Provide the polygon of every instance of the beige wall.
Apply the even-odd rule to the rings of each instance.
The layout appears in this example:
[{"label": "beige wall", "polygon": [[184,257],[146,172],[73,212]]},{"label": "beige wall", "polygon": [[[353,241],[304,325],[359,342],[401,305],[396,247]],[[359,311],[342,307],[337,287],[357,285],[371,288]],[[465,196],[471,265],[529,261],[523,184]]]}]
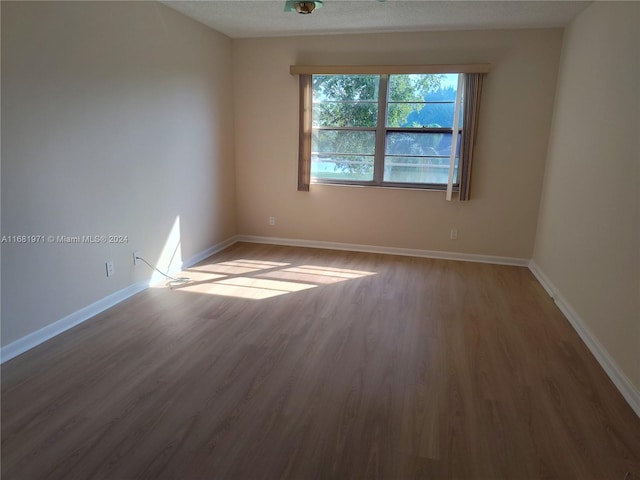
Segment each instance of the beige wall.
[{"label": "beige wall", "polygon": [[[554,95],[562,32],[557,29],[541,30],[444,32],[253,39],[233,40],[234,78],[235,138],[239,233],[244,234],[469,253],[524,258],[530,258],[532,253]],[[424,63],[489,63],[493,66],[485,84],[477,144],[473,186],[473,201],[447,203],[442,192],[312,185],[309,193],[296,192],[298,112],[297,78],[288,74],[290,64],[419,64]],[[459,240],[448,239],[451,228],[458,228]],[[267,225],[270,214],[278,219],[275,227]]]},{"label": "beige wall", "polygon": [[593,4],[571,23],[565,34],[553,124],[534,256],[534,260],[621,369],[640,392],[640,94],[640,3],[608,3]]},{"label": "beige wall", "polygon": [[[232,134],[231,40],[159,4],[148,2],[2,3],[2,235],[82,235],[115,234],[128,235],[128,243],[117,245],[2,245],[2,345],[6,345],[112,293],[151,276],[147,267],[132,267],[132,251],[137,248],[149,261],[157,261],[177,216],[180,220],[181,252],[183,260],[235,234],[235,200]],[[115,277],[105,277],[105,262],[109,257],[115,261]]]}]

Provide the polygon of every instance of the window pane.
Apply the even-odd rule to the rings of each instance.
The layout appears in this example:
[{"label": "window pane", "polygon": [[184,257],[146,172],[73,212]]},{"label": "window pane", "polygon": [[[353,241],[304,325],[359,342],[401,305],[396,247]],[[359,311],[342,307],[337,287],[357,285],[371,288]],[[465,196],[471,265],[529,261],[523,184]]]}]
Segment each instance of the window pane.
[{"label": "window pane", "polygon": [[374,161],[374,156],[340,155],[313,154],[311,162],[311,177],[315,179],[334,180],[361,181],[373,181]]},{"label": "window pane", "polygon": [[395,127],[452,128],[454,115],[455,103],[425,103],[395,104],[391,103],[388,107],[387,127]]},{"label": "window pane", "polygon": [[[458,82],[458,74],[438,74],[436,75],[391,75],[389,82],[389,94],[386,126],[409,128],[413,127],[452,128]],[[462,116],[459,123],[462,125]]]},{"label": "window pane", "polygon": [[[449,158],[415,157],[402,157],[386,156],[383,180],[386,182],[409,183],[446,184],[448,182],[449,168]],[[457,183],[458,169],[458,158],[456,158],[454,172],[454,183]]]},{"label": "window pane", "polygon": [[442,74],[399,74],[397,75],[390,75],[389,80],[389,93],[388,100],[392,102],[422,102],[429,93],[440,89],[446,76]]},{"label": "window pane", "polygon": [[389,103],[387,111],[387,120],[386,125],[389,127],[406,127],[404,128],[414,127],[421,128],[427,125],[421,122],[420,112],[425,108],[426,104],[424,103]]},{"label": "window pane", "polygon": [[[391,155],[420,156],[444,156],[449,157],[451,153],[452,133],[417,133],[391,132],[387,134],[386,149],[386,154]],[[458,151],[459,153],[460,135],[458,135]]]},{"label": "window pane", "polygon": [[337,102],[362,101],[370,101],[377,102],[378,98],[379,75],[313,75],[313,103],[329,101]]},{"label": "window pane", "polygon": [[434,101],[436,102],[441,101],[446,101],[455,102],[458,83],[459,74],[444,74],[440,76],[440,81],[438,88],[432,89],[429,91],[424,99],[429,102]]},{"label": "window pane", "polygon": [[375,128],[377,124],[378,107],[377,103],[313,103],[313,126],[340,127],[371,127]]},{"label": "window pane", "polygon": [[311,147],[312,153],[328,153],[373,155],[375,146],[375,131],[355,131],[333,130],[312,130],[312,145]]}]

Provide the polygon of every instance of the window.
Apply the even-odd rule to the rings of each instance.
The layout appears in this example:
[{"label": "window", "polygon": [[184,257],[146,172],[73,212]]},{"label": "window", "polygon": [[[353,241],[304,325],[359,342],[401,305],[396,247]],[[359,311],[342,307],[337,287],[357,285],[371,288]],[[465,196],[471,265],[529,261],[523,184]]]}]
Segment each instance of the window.
[{"label": "window", "polygon": [[[447,186],[453,138],[459,139],[460,127],[452,134],[458,87],[458,74],[428,74],[402,75],[313,75],[311,165],[311,180],[315,182],[334,183],[352,183],[380,185],[443,188]],[[457,167],[460,157],[455,155],[454,185],[457,185]]]},{"label": "window", "polygon": [[299,190],[308,190],[308,183],[330,183],[448,190],[448,197],[463,186],[467,193],[460,199],[467,199],[470,173],[470,155],[473,146],[479,97],[478,80],[482,76],[459,73],[325,73],[301,74],[301,117]]}]

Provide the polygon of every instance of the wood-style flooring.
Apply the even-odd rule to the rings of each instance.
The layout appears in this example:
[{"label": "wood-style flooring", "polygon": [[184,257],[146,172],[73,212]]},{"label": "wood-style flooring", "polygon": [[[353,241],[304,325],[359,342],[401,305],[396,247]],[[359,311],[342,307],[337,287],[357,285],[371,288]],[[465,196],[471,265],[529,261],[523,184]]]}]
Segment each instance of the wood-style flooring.
[{"label": "wood-style flooring", "polygon": [[3,480],[76,479],[464,479],[640,480],[640,421],[527,268],[384,255],[260,245],[237,244],[185,272],[193,282],[177,288],[152,288],[2,365],[1,471]]}]

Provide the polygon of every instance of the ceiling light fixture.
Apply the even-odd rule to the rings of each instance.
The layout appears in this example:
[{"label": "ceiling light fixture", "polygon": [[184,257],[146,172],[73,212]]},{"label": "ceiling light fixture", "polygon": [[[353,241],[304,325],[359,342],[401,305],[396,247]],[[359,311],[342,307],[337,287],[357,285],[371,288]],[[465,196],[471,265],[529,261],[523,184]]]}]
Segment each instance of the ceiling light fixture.
[{"label": "ceiling light fixture", "polygon": [[284,12],[296,12],[302,14],[309,14],[317,9],[322,7],[323,2],[322,0],[304,1],[297,1],[289,0],[285,2]]},{"label": "ceiling light fixture", "polygon": [[294,4],[295,10],[296,8],[297,13],[304,14],[308,14],[312,13],[315,9],[316,6],[314,1],[308,2],[304,1],[306,2],[297,2]]}]

